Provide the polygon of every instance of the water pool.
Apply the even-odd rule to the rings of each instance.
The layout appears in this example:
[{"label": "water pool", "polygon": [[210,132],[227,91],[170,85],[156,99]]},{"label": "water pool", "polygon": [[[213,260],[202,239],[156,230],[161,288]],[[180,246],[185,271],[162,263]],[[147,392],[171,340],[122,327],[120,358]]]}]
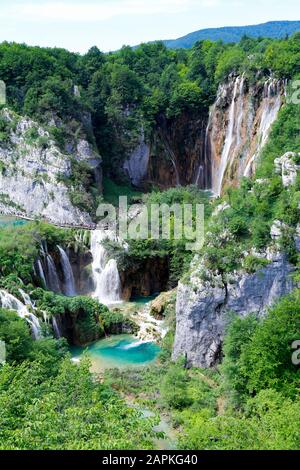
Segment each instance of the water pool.
[{"label": "water pool", "polygon": [[3,227],[12,226],[16,227],[24,225],[28,223],[28,221],[23,219],[19,219],[11,216],[4,216],[0,215],[0,228]]},{"label": "water pool", "polygon": [[100,372],[105,369],[114,368],[142,367],[155,361],[160,350],[159,346],[154,343],[149,342],[149,343],[142,342],[130,335],[119,335],[100,340],[86,347],[72,347],[71,349],[72,359],[77,362],[86,351],[92,363],[92,368],[90,369],[94,372]]}]

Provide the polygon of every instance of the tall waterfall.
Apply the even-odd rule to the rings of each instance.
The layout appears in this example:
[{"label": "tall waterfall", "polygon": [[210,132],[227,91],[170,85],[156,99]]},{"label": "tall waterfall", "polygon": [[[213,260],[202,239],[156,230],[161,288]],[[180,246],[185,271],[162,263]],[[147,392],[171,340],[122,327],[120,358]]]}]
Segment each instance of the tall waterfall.
[{"label": "tall waterfall", "polygon": [[52,319],[52,324],[55,336],[58,339],[62,337],[62,333],[60,328],[58,319],[53,314]]},{"label": "tall waterfall", "polygon": [[48,285],[50,289],[51,290],[56,293],[61,293],[59,277],[58,276],[55,264],[51,255],[47,253],[46,257],[47,263],[48,277]]},{"label": "tall waterfall", "polygon": [[116,260],[113,259],[107,260],[107,252],[101,243],[106,239],[115,240],[114,236],[111,232],[103,230],[96,230],[91,233],[91,251],[93,258],[92,268],[95,286],[95,291],[93,295],[96,298],[102,303],[107,305],[115,303],[121,302],[121,283]]},{"label": "tall waterfall", "polygon": [[244,176],[248,177],[251,176],[252,169],[253,165],[267,141],[272,125],[276,119],[282,103],[280,90],[281,82],[271,79],[270,81],[265,83],[264,90],[264,96],[262,106],[262,111],[260,125],[258,133],[258,143],[256,151],[249,161],[245,169]]},{"label": "tall waterfall", "polygon": [[[239,145],[240,141],[241,126],[243,113],[243,87],[244,77],[237,77],[235,81],[234,86],[233,95],[230,107],[228,125],[225,142],[221,156],[221,160],[217,175],[215,190],[216,194],[219,196],[221,193],[224,175],[227,167],[231,149],[234,144]],[[239,102],[237,103],[237,99],[238,93],[239,91]],[[238,109],[238,113],[237,115],[236,109]]]},{"label": "tall waterfall", "polygon": [[[236,183],[244,176],[251,176],[255,168],[255,164],[269,136],[272,125],[276,119],[282,104],[287,82],[271,78],[267,79],[264,84],[258,83],[251,85],[244,76],[232,77],[227,83],[220,85],[215,103],[211,108],[206,132],[205,147],[205,161],[211,162],[212,172],[212,190],[217,196],[221,195],[225,183]],[[199,176],[200,168],[196,180]]]},{"label": "tall waterfall", "polygon": [[64,294],[71,297],[76,295],[75,283],[72,268],[70,263],[69,258],[64,250],[59,246],[57,246],[58,249],[60,253],[62,267],[64,276],[63,289]]},{"label": "tall waterfall", "polygon": [[32,334],[35,339],[38,339],[42,337],[40,321],[39,320],[34,313],[29,310],[30,307],[33,311],[35,308],[34,304],[31,301],[29,296],[24,292],[20,288],[20,292],[23,298],[24,302],[23,303],[15,297],[9,293],[3,290],[0,290],[0,303],[1,307],[10,310],[16,311],[19,317],[27,321],[31,328]]},{"label": "tall waterfall", "polygon": [[45,287],[47,287],[47,283],[44,271],[41,260],[39,259],[37,260],[37,264],[38,272],[39,276],[43,282]]}]

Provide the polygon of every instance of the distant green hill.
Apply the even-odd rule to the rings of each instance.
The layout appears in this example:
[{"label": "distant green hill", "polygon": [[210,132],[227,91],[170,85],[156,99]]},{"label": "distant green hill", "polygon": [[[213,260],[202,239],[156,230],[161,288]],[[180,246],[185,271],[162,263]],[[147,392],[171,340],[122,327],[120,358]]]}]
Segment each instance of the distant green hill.
[{"label": "distant green hill", "polygon": [[213,41],[221,40],[224,42],[239,42],[241,38],[245,35],[252,37],[284,38],[286,35],[290,35],[300,30],[300,21],[273,21],[262,24],[238,27],[226,27],[206,29],[200,30],[174,40],[165,40],[164,42],[168,48],[191,48],[197,41],[209,39]]}]

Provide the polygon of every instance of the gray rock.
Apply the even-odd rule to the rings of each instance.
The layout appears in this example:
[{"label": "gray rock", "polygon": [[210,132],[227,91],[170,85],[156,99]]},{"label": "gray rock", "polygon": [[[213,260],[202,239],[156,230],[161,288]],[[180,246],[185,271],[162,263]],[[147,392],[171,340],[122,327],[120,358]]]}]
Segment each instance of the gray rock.
[{"label": "gray rock", "polygon": [[229,312],[234,312],[242,317],[254,312],[259,316],[263,316],[269,307],[273,305],[280,297],[291,292],[294,286],[290,275],[294,269],[283,254],[277,254],[273,261],[263,269],[252,275],[240,273],[235,273],[227,284],[220,282],[220,278],[212,278],[209,282],[195,281],[195,275],[191,277],[191,285],[179,284],[177,296],[176,313],[176,334],[173,355],[173,359],[177,360],[180,356],[185,356],[189,365],[199,367],[213,367],[220,359],[225,328]]},{"label": "gray rock", "polygon": [[274,160],[275,165],[275,169],[277,173],[281,175],[282,179],[283,187],[287,187],[296,183],[297,173],[300,169],[300,165],[298,165],[292,160],[296,157],[300,156],[299,154],[292,152],[288,152],[281,157]]},{"label": "gray rock", "polygon": [[[9,141],[0,144],[0,161],[4,169],[0,174],[0,209],[6,213],[23,215],[32,218],[44,218],[53,223],[71,225],[82,225],[91,224],[90,215],[73,206],[70,200],[68,187],[62,182],[63,178],[68,178],[71,174],[71,163],[67,155],[62,154],[50,137],[48,133],[29,118],[20,117],[5,109],[2,114],[8,122],[17,121],[16,125],[10,132]],[[89,162],[95,159],[94,154],[83,141],[79,141],[77,150],[80,157]],[[31,138],[27,132],[35,129],[42,140]]]},{"label": "gray rock", "polygon": [[150,147],[145,142],[144,133],[143,129],[141,132],[140,141],[138,145],[124,162],[123,168],[125,172],[128,176],[132,184],[137,187],[141,184],[147,173],[150,155]]}]

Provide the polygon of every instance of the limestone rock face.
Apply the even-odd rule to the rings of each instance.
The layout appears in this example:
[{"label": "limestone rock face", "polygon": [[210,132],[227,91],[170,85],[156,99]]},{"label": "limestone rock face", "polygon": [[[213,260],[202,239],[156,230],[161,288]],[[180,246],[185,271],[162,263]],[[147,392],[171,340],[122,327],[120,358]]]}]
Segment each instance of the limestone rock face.
[{"label": "limestone rock face", "polygon": [[[80,210],[71,203],[68,189],[64,182],[65,179],[71,176],[71,165],[70,158],[61,152],[50,137],[49,133],[29,118],[19,117],[7,110],[2,110],[2,116],[7,122],[9,131],[8,138],[0,143],[0,164],[1,168],[0,177],[0,211],[6,214],[22,215],[31,218],[44,218],[53,223],[72,225],[82,225],[91,224],[90,215]],[[83,159],[89,162],[95,161],[96,156],[88,148],[88,142],[78,141],[78,158]]]},{"label": "limestone rock face", "polygon": [[278,242],[282,236],[284,232],[284,231],[287,227],[287,225],[282,222],[278,220],[275,220],[271,228],[271,239]]},{"label": "limestone rock face", "polygon": [[139,144],[132,152],[126,160],[123,167],[133,186],[138,187],[142,184],[147,174],[150,154],[150,148],[148,144],[146,144],[144,136],[144,132],[142,131]]},{"label": "limestone rock face", "polygon": [[300,154],[292,152],[288,152],[281,157],[276,159],[275,160],[275,168],[277,173],[281,175],[282,181],[284,187],[288,187],[296,183],[297,173],[300,169],[300,165],[296,163],[297,159],[300,161]]},{"label": "limestone rock face", "polygon": [[[268,139],[272,126],[285,99],[286,91],[286,80],[278,80],[271,76],[267,77],[259,73],[254,84],[249,81],[245,75],[238,76],[231,74],[226,81],[219,86],[215,102],[210,109],[182,111],[179,115],[171,117],[161,114],[157,116],[155,125],[150,133],[144,133],[142,122],[140,137],[130,150],[124,145],[124,160],[122,166],[122,175],[127,175],[133,185],[142,188],[154,186],[164,189],[194,184],[203,189],[211,190],[218,195],[222,194],[226,186],[237,186],[243,176],[251,177],[254,173],[259,156]],[[131,116],[129,111],[124,117]],[[124,140],[124,134],[120,140]]]},{"label": "limestone rock face", "polygon": [[152,316],[158,319],[160,319],[164,317],[167,308],[170,303],[174,302],[174,295],[176,298],[176,288],[171,291],[163,292],[155,299],[151,302],[151,308],[150,312]]},{"label": "limestone rock face", "polygon": [[285,255],[277,253],[269,265],[254,274],[235,273],[226,285],[220,278],[212,278],[209,282],[197,281],[191,277],[191,285],[179,284],[177,295],[176,314],[177,321],[175,342],[173,354],[173,359],[177,360],[181,356],[185,356],[189,365],[199,367],[211,367],[221,360],[221,351],[225,328],[229,312],[233,312],[241,316],[245,316],[251,313],[255,313],[261,316],[265,314],[268,308],[274,304],[280,297],[291,292],[294,286],[290,275],[294,269],[288,262]]},{"label": "limestone rock face", "polygon": [[201,188],[209,189],[211,185],[210,174],[211,163],[206,160],[205,145],[205,135],[208,116],[206,112],[189,112],[185,111],[178,116],[168,119],[165,115],[160,115],[150,135],[145,134],[142,126],[137,144],[129,151],[125,150],[126,155],[122,167],[123,172],[129,179],[134,186],[143,189],[147,189],[153,185],[160,188],[165,189],[181,185],[197,184]]}]

